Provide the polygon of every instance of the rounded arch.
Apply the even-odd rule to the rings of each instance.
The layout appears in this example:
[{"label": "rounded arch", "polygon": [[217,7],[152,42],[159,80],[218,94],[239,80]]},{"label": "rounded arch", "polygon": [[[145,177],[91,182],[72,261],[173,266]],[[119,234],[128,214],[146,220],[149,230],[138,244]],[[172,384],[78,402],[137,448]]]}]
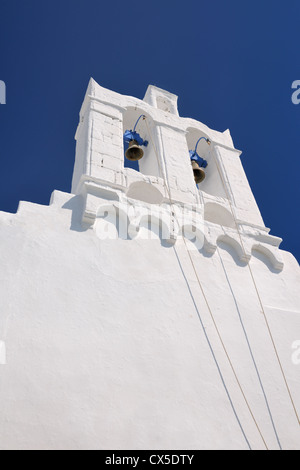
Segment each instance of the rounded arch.
[{"label": "rounded arch", "polygon": [[[124,112],[123,113],[123,127],[124,131],[127,130],[133,130],[136,123],[140,116],[144,115],[148,121],[148,122],[153,121],[153,119],[149,112],[146,112],[142,107],[136,106],[128,106]],[[144,136],[144,135],[147,131],[147,127],[146,126],[145,121],[142,117],[137,124],[136,129],[136,131]]]},{"label": "rounded arch", "polygon": [[197,250],[201,250],[205,245],[207,243],[204,231],[194,224],[192,223],[186,223],[181,226],[179,230],[178,235],[183,237],[187,240],[192,244],[194,245]]},{"label": "rounded arch", "polygon": [[[130,162],[124,157],[124,166],[128,167],[140,172],[145,175],[160,177],[161,176],[159,166],[153,145],[157,148],[158,144],[155,139],[156,133],[154,132],[155,126],[152,116],[141,107],[137,106],[129,106],[123,114],[123,135],[126,130],[134,130],[136,124],[136,130],[143,140],[148,142],[148,145],[142,147],[144,155],[139,161],[134,162]],[[141,116],[145,116],[145,120],[143,117],[139,119]],[[124,152],[125,154],[125,147]]]},{"label": "rounded arch", "polygon": [[228,235],[224,234],[217,237],[217,244],[220,248],[224,248],[229,252],[236,263],[239,261],[244,263],[248,262],[249,258],[245,255],[244,251],[240,243],[234,238]]},{"label": "rounded arch", "polygon": [[[187,127],[186,132],[186,138],[189,149],[189,150],[193,150],[198,140],[202,137],[207,138],[205,139],[210,138],[208,134],[207,134],[201,130],[195,127]],[[207,144],[204,139],[203,140],[199,142],[197,149],[198,153],[202,156],[201,154],[206,153],[209,148]]]},{"label": "rounded arch", "polygon": [[279,271],[283,269],[283,264],[275,255],[272,250],[266,246],[261,244],[262,243],[257,243],[252,246],[252,253],[254,256],[258,254],[257,258],[270,268]]},{"label": "rounded arch", "polygon": [[205,178],[199,185],[200,190],[217,197],[227,198],[226,193],[218,167],[216,161],[215,149],[211,146],[207,145],[207,142],[203,139],[210,139],[210,135],[196,127],[187,127],[186,132],[186,138],[189,151],[190,150],[194,150],[198,140],[202,137],[205,137],[199,141],[197,148],[197,152],[200,157],[205,159],[208,163],[205,169]]},{"label": "rounded arch", "polygon": [[227,227],[231,228],[235,228],[236,226],[232,213],[228,209],[221,205],[217,203],[213,202],[207,202],[204,207],[204,219],[209,222]]},{"label": "rounded arch", "polygon": [[129,187],[126,193],[128,198],[136,199],[147,203],[154,204],[159,204],[163,202],[164,196],[159,189],[158,189],[151,184],[143,181],[139,181],[137,182],[133,182]]}]

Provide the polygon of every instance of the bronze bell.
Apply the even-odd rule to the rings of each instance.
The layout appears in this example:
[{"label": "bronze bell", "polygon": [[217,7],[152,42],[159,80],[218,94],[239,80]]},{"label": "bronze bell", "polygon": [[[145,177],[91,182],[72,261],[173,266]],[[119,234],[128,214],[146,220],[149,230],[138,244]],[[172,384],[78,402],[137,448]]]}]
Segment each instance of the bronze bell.
[{"label": "bronze bell", "polygon": [[192,160],[192,167],[194,175],[195,183],[197,184],[201,183],[204,179],[205,177],[205,173],[203,169],[203,168],[200,167],[196,161]]},{"label": "bronze bell", "polygon": [[142,149],[138,144],[136,140],[131,140],[129,143],[128,149],[126,150],[125,155],[128,160],[135,161],[139,160],[143,157],[144,153]]}]

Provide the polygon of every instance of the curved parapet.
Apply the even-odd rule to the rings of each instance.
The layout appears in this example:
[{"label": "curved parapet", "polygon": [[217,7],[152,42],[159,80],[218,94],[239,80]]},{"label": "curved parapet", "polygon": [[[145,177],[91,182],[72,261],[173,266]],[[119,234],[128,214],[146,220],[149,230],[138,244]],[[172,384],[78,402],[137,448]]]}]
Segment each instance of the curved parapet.
[{"label": "curved parapet", "polygon": [[217,243],[220,242],[226,243],[234,249],[237,255],[241,262],[248,263],[251,257],[251,255],[246,253],[246,252],[239,239],[238,235],[236,236],[225,234],[218,236],[217,241]]},{"label": "curved parapet", "polygon": [[284,266],[282,256],[279,249],[275,247],[261,243],[254,243],[252,246],[252,252],[257,252],[264,255],[270,262],[274,268],[274,269],[278,271],[282,271]]},{"label": "curved parapet", "polygon": [[203,248],[209,251],[209,249],[207,241],[205,237],[205,235],[203,227],[192,223],[185,223],[185,224],[181,226],[178,234],[180,237],[184,237],[189,243],[188,244],[189,249],[192,248],[199,251]]},{"label": "curved parapet", "polygon": [[[264,243],[253,237],[248,237],[231,227],[222,226],[204,221],[201,212],[194,210],[192,206],[187,208],[179,205],[157,204],[150,204],[145,202],[137,204],[135,200],[129,198],[122,201],[110,201],[99,205],[96,214],[94,229],[100,239],[107,238],[117,238],[131,240],[145,237],[145,239],[158,238],[170,244],[175,243],[177,239],[185,238],[190,248],[200,251],[203,249],[208,253],[214,254],[219,243],[226,243],[236,254],[241,263],[249,263],[253,252],[258,252],[264,255],[269,261],[275,270],[281,271],[284,266],[280,250],[271,244],[274,240],[270,239],[270,244]],[[228,216],[227,211],[224,215]]]}]

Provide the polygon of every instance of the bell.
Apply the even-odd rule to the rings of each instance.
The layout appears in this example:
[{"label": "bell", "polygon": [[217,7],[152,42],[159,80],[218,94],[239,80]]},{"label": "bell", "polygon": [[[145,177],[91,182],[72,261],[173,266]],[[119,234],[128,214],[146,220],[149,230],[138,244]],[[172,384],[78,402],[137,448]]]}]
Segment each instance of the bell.
[{"label": "bell", "polygon": [[126,150],[125,155],[128,160],[135,161],[139,160],[143,157],[144,153],[142,149],[138,144],[136,140],[131,140],[129,143],[128,149]]},{"label": "bell", "polygon": [[203,169],[199,166],[197,162],[193,160],[192,162],[192,166],[194,175],[194,177],[196,184],[197,184],[201,183],[204,179],[205,177],[205,173]]}]

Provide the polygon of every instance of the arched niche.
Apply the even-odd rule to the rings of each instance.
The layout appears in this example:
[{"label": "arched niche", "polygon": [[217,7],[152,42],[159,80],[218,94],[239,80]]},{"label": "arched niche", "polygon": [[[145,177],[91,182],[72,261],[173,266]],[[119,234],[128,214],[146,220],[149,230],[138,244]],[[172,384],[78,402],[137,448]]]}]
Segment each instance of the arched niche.
[{"label": "arched niche", "polygon": [[[227,198],[226,194],[220,173],[221,170],[217,167],[216,157],[212,148],[207,143],[204,139],[201,139],[197,147],[197,151],[198,155],[206,160],[208,164],[206,168],[204,169],[205,173],[205,178],[198,186],[200,190],[205,192],[208,194],[218,197]],[[194,150],[197,142],[201,137],[208,138],[211,137],[198,129],[190,127],[187,131],[186,137],[189,150]]]},{"label": "arched niche", "polygon": [[217,244],[219,248],[228,252],[231,256],[235,263],[236,264],[240,266],[245,266],[247,263],[249,259],[245,255],[241,245],[233,238],[227,235],[220,235],[217,240]]},{"label": "arched niche", "polygon": [[127,197],[138,200],[143,201],[147,203],[154,204],[161,204],[165,196],[155,187],[149,183],[143,182],[133,182],[129,187],[126,193]]},{"label": "arched niche", "polygon": [[151,116],[141,109],[137,107],[128,107],[123,116],[123,135],[126,130],[133,130],[136,123],[140,116],[144,114],[145,119],[142,117],[137,123],[136,130],[144,141],[148,141],[148,147],[142,146],[142,149],[145,155],[139,161],[133,162],[126,159],[125,154],[125,147],[124,150],[124,167],[128,167],[140,172],[145,175],[160,177],[160,172],[159,165],[155,151],[158,147],[157,136],[155,130],[155,125]]},{"label": "arched niche", "polygon": [[252,255],[266,265],[270,271],[275,272],[281,271],[283,268],[283,263],[281,260],[277,259],[272,250],[265,246],[259,243],[252,245]]},{"label": "arched niche", "polygon": [[227,209],[221,205],[213,202],[207,202],[204,207],[204,219],[209,222],[216,224],[221,225],[225,227],[236,228],[236,225],[232,213]]}]

